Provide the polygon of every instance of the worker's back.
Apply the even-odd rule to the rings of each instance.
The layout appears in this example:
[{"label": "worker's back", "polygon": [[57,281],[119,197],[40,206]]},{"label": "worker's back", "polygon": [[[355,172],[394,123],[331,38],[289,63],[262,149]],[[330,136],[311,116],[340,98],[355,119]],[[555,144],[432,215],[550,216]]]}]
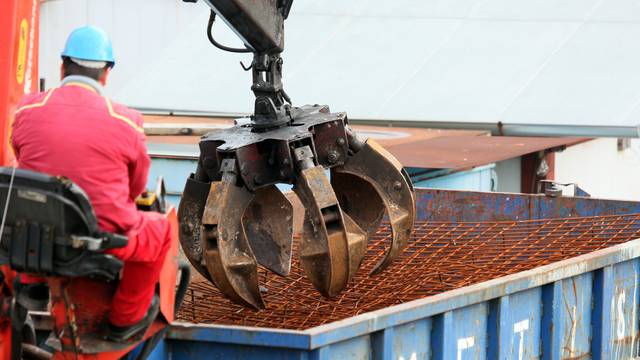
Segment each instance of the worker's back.
[{"label": "worker's back", "polygon": [[140,227],[143,219],[136,210],[134,199],[145,188],[149,162],[144,142],[141,116],[136,112],[102,97],[88,78],[79,78],[80,81],[67,81],[59,88],[25,98],[17,110],[12,135],[12,141],[20,167],[50,174],[66,176],[86,191],[94,207],[101,228],[111,232],[127,233]]}]

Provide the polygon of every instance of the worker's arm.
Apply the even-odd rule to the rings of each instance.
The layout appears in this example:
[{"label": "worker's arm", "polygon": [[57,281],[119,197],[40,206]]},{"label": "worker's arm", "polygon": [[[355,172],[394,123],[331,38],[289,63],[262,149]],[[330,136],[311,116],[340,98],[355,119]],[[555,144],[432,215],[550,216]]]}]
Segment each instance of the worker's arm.
[{"label": "worker's arm", "polygon": [[17,126],[16,125],[18,124],[16,120],[13,121],[11,133],[10,144],[14,154],[16,160],[18,161],[19,159],[19,153],[20,147],[18,142],[16,138],[16,130]]},{"label": "worker's arm", "polygon": [[[129,165],[130,193],[130,198],[134,200],[145,190],[147,182],[150,165],[150,159],[147,151],[145,134],[137,133],[132,159]],[[138,113],[136,120],[136,124],[137,122],[142,129],[142,117]]]},{"label": "worker's arm", "polygon": [[10,144],[14,152],[15,157],[19,162],[19,152],[24,136],[21,126],[23,117],[24,117],[32,104],[41,101],[45,97],[46,93],[40,93],[36,94],[26,94],[17,105],[13,121],[11,124],[10,139]]}]

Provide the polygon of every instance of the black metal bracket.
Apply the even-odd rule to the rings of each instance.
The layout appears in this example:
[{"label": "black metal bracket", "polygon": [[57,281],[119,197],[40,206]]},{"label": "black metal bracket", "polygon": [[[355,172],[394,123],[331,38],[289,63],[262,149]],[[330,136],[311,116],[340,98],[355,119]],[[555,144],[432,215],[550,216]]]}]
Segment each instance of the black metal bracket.
[{"label": "black metal bracket", "polygon": [[252,63],[253,84],[251,88],[256,97],[255,103],[254,114],[252,117],[253,130],[260,132],[279,127],[289,124],[292,120],[290,112],[290,99],[283,89],[282,78],[282,67],[283,61],[279,54],[272,55],[266,54],[254,54],[254,59]]}]

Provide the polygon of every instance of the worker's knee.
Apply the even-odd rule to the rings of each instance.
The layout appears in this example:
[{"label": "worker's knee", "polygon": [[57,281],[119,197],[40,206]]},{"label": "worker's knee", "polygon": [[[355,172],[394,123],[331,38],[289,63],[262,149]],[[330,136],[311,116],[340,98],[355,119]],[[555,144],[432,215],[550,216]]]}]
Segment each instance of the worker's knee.
[{"label": "worker's knee", "polygon": [[170,247],[172,239],[172,233],[171,222],[163,216],[161,217],[156,217],[146,225],[150,228],[149,229],[148,234],[154,239],[149,239],[148,243],[154,242],[156,244],[150,244],[150,247],[158,250],[156,251],[151,251],[156,254],[156,259],[164,256]]},{"label": "worker's knee", "polygon": [[140,231],[130,237],[128,247],[131,254],[122,260],[126,261],[147,262],[154,262],[165,255],[169,248],[171,243],[171,237],[172,231],[170,222],[161,214],[155,213],[145,213],[146,220]]}]

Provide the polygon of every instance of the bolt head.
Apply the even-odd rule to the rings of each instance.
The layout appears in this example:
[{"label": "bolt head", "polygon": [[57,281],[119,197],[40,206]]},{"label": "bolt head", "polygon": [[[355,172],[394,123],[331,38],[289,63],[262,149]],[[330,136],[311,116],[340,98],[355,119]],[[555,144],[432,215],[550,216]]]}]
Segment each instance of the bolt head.
[{"label": "bolt head", "polygon": [[330,163],[336,163],[339,157],[339,154],[335,151],[330,151],[327,156],[327,161]]},{"label": "bolt head", "polygon": [[402,183],[399,181],[395,181],[397,182],[394,182],[393,186],[395,190],[401,190],[402,188]]},{"label": "bolt head", "polygon": [[336,141],[339,146],[344,146],[346,142],[344,138],[338,138]]}]

